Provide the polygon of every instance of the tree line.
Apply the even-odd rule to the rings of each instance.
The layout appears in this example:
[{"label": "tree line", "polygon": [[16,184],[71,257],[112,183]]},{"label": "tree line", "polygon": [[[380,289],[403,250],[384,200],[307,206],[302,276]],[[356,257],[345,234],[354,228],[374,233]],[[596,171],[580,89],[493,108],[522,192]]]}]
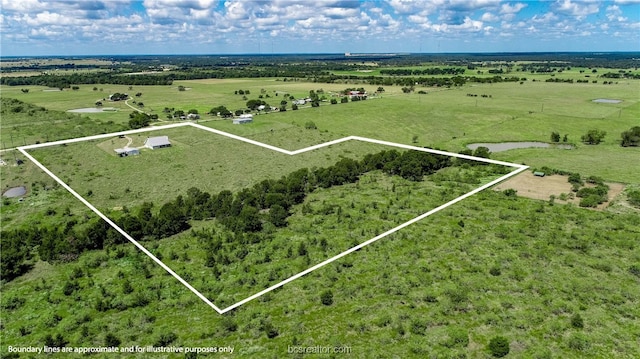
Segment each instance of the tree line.
[{"label": "tree line", "polygon": [[461,75],[465,73],[466,69],[459,67],[448,67],[444,68],[436,67],[437,68],[417,69],[381,69],[379,73],[383,75],[400,76],[406,76],[429,75]]},{"label": "tree line", "polygon": [[[405,151],[389,150],[367,155],[360,161],[344,158],[331,166],[311,170],[304,168],[293,172],[277,180],[268,179],[234,193],[226,189],[214,195],[194,188],[157,208],[153,203],[147,202],[135,211],[127,209],[114,214],[114,222],[136,240],[156,240],[180,233],[190,228],[189,220],[215,219],[241,239],[247,234],[259,232],[268,224],[277,228],[286,226],[293,205],[302,203],[307,195],[317,189],[357,182],[360,176],[369,171],[380,170],[390,175],[397,175],[413,181],[421,181],[423,177],[452,164],[449,157],[418,151]],[[33,254],[37,252],[39,259],[53,263],[74,261],[84,251],[99,249],[115,244],[125,243],[126,239],[99,217],[81,222],[69,212],[62,219],[57,227],[41,227],[33,226],[1,232],[1,274],[3,279],[9,281],[27,272],[33,260]]]}]

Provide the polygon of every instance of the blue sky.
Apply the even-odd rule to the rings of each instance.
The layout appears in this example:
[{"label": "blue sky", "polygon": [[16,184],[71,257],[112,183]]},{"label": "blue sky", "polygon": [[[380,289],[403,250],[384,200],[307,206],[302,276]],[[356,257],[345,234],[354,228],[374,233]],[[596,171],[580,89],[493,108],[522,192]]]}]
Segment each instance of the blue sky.
[{"label": "blue sky", "polygon": [[376,0],[284,0],[262,1],[240,0],[150,0],[139,1],[118,0],[1,0],[0,27],[0,56],[13,56],[140,54],[336,53],[353,52],[516,52],[561,51],[640,51],[640,0],[561,0],[539,1],[465,0]]}]

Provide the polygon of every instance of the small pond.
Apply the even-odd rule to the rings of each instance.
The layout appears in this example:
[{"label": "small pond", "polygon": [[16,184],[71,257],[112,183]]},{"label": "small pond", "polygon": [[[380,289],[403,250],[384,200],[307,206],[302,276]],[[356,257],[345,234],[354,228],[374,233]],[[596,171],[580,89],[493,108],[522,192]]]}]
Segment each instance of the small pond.
[{"label": "small pond", "polygon": [[480,147],[487,147],[492,153],[505,151],[514,149],[533,148],[550,148],[569,149],[573,149],[573,146],[566,144],[551,144],[543,142],[503,142],[499,143],[476,143],[467,145],[467,148],[474,150]]},{"label": "small pond", "polygon": [[14,187],[7,190],[2,194],[3,197],[12,198],[24,196],[26,193],[26,187],[22,186],[18,186],[20,187]]},{"label": "small pond", "polygon": [[116,111],[116,108],[107,107],[105,108],[84,108],[68,110],[67,112],[80,113],[92,113],[111,112]]},{"label": "small pond", "polygon": [[600,98],[592,100],[592,102],[599,103],[604,103],[615,104],[620,103],[623,101],[621,100],[613,99]]}]

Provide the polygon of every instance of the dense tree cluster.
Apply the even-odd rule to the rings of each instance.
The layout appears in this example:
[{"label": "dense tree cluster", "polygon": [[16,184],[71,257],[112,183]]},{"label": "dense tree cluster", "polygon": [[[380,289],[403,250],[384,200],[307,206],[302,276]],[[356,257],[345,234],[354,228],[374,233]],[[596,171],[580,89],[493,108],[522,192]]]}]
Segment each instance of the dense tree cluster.
[{"label": "dense tree cluster", "polygon": [[581,140],[586,144],[592,145],[596,145],[602,142],[602,141],[606,135],[606,131],[604,131],[596,129],[591,129],[593,130],[589,130],[586,134],[581,136]]},{"label": "dense tree cluster", "polygon": [[135,112],[130,113],[129,117],[130,119],[128,123],[130,128],[135,129],[137,129],[145,127],[149,125],[152,120],[152,116],[142,112],[133,111]]}]

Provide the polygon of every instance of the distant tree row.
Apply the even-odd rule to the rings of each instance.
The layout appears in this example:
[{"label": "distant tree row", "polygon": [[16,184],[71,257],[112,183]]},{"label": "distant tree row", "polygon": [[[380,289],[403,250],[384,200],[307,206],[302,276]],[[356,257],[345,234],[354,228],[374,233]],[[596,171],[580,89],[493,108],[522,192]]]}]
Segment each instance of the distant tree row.
[{"label": "distant tree row", "polygon": [[466,70],[465,68],[457,67],[450,67],[446,68],[434,67],[436,68],[416,69],[381,69],[379,73],[383,75],[400,76],[412,76],[427,75],[462,75]]}]

